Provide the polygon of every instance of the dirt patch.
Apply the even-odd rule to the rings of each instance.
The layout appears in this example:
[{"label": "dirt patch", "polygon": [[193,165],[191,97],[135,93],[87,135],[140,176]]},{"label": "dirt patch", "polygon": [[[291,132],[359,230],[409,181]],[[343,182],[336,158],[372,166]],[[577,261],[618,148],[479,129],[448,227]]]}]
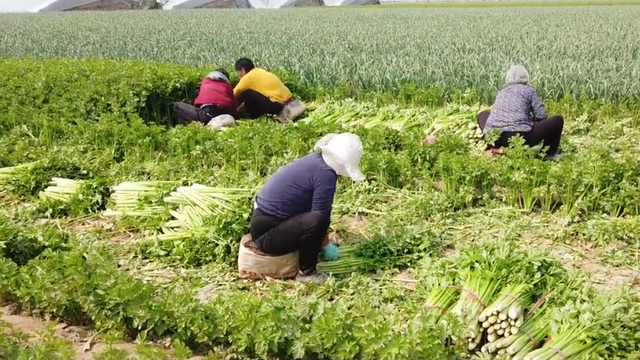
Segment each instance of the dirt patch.
[{"label": "dirt patch", "polygon": [[[94,360],[95,356],[105,351],[110,347],[121,350],[126,352],[135,358],[137,355],[137,344],[133,343],[122,342],[110,345],[102,343],[98,339],[93,337],[94,333],[92,329],[82,327],[72,326],[62,323],[49,322],[38,318],[21,314],[15,314],[16,310],[16,306],[5,306],[0,308],[0,320],[10,325],[14,330],[19,331],[29,336],[29,341],[33,342],[38,340],[39,336],[47,330],[49,326],[53,326],[54,335],[70,342],[76,354],[76,359],[81,360]],[[199,360],[204,359],[202,356],[195,356],[188,360]]]},{"label": "dirt patch", "polygon": [[560,261],[569,269],[584,271],[589,274],[594,285],[605,290],[622,285],[630,285],[640,293],[640,269],[632,269],[628,268],[603,265],[596,260],[598,251],[587,244],[572,246],[548,240],[542,240],[529,232],[522,235],[524,246],[539,249],[547,252]]},{"label": "dirt patch", "polygon": [[418,283],[418,279],[417,281],[412,274],[406,271],[403,271],[391,279],[391,280],[399,286],[406,289],[411,290],[415,290],[416,287]]},{"label": "dirt patch", "polygon": [[46,332],[49,326],[53,326],[54,334],[58,337],[69,341],[76,352],[78,359],[87,360],[92,360],[94,354],[99,347],[88,349],[92,345],[88,342],[91,338],[92,332],[91,328],[85,328],[74,326],[69,326],[63,323],[58,323],[48,322],[38,318],[15,313],[15,307],[11,306],[0,307],[0,319],[9,324],[16,330],[26,334],[30,337],[30,341],[35,341],[42,333]]},{"label": "dirt patch", "polygon": [[142,238],[141,234],[137,232],[124,231],[120,231],[111,236],[110,235],[109,241],[110,243],[119,244],[129,244],[137,242],[138,240]]},{"label": "dirt patch", "polygon": [[362,227],[366,224],[366,220],[365,215],[361,213],[351,217],[347,216],[343,217],[342,220],[346,226],[350,227],[351,228],[358,228]]},{"label": "dirt patch", "polygon": [[215,295],[216,289],[216,285],[214,284],[209,284],[202,288],[197,292],[196,297],[200,302],[204,304],[208,303],[211,298]]}]

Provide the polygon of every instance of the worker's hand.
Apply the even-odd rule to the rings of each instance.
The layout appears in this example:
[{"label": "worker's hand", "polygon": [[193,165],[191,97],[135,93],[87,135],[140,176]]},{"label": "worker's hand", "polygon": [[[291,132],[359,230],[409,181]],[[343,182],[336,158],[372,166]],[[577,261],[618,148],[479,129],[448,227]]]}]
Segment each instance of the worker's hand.
[{"label": "worker's hand", "polygon": [[327,234],[324,238],[322,242],[322,247],[324,247],[328,245],[329,245],[330,241],[329,235]]},{"label": "worker's hand", "polygon": [[340,255],[339,252],[339,248],[335,245],[333,243],[329,243],[329,244],[325,246],[322,248],[324,259],[327,261],[333,261],[338,259]]}]

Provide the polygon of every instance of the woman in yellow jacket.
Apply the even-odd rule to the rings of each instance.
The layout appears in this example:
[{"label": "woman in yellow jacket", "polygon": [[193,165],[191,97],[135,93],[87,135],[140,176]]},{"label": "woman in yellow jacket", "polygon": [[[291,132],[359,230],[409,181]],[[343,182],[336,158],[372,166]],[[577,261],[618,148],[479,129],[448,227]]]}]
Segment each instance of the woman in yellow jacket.
[{"label": "woman in yellow jacket", "polygon": [[235,68],[240,80],[234,89],[234,96],[239,106],[238,113],[241,113],[243,106],[250,118],[255,119],[267,115],[277,115],[280,122],[285,123],[293,122],[305,111],[305,107],[303,103],[293,98],[290,91],[275,74],[260,68],[256,68],[251,60],[246,58],[242,58],[236,61]]}]

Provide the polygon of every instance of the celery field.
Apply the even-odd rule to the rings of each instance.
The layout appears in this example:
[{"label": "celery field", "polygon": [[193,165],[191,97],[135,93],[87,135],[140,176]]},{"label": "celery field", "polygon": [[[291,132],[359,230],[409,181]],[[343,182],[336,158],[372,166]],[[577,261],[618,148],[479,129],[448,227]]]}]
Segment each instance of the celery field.
[{"label": "celery field", "polygon": [[[0,15],[0,360],[301,359],[415,360],[419,359],[614,360],[640,357],[640,6],[511,6],[298,8],[273,11],[210,10]],[[367,180],[358,183],[340,178],[334,201],[330,238],[342,248],[342,258],[317,266],[332,276],[322,285],[280,280],[248,281],[237,278],[239,238],[247,231],[253,196],[278,168],[313,151],[314,143],[329,132],[357,133],[365,146],[360,168]],[[195,125],[173,127],[172,102],[193,100],[202,77],[215,67],[230,68],[243,55],[277,74],[309,110],[296,124],[282,125],[268,118],[243,122],[223,132]],[[562,162],[541,162],[537,151],[515,141],[501,157],[486,157],[476,123],[477,113],[489,108],[511,64],[525,64],[549,115],[563,114]],[[426,134],[435,134],[435,143],[425,143]]]},{"label": "celery field", "polygon": [[556,99],[584,94],[590,98],[608,100],[622,98],[640,92],[637,79],[640,69],[640,6],[556,7],[426,9],[422,8],[358,9],[349,8],[303,9],[276,11],[167,11],[159,13],[70,13],[26,16],[0,15],[0,37],[4,56],[66,57],[77,58],[100,57],[157,61],[202,66],[232,64],[237,58],[248,55],[264,66],[285,68],[309,83],[330,88],[343,84],[355,95],[361,91],[382,91],[394,88],[397,83],[413,83],[449,91],[472,88],[483,98],[491,96],[502,83],[504,69],[515,62],[524,64],[533,75],[532,80],[545,97]]}]

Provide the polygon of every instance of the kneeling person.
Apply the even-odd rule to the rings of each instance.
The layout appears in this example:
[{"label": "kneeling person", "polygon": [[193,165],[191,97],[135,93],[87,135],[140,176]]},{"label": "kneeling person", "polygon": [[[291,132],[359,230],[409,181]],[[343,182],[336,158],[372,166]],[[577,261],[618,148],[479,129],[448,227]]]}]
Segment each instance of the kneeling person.
[{"label": "kneeling person", "polygon": [[348,133],[335,134],[324,137],[318,147],[321,153],[314,153],[296,160],[278,170],[269,180],[263,189],[257,193],[250,225],[250,234],[255,246],[261,251],[269,255],[278,256],[298,251],[299,263],[299,273],[297,279],[301,281],[322,281],[324,277],[315,270],[321,250],[327,260],[336,260],[339,255],[338,248],[328,240],[327,234],[338,175],[350,177],[356,182],[365,179],[357,167],[363,152],[362,143],[356,135]]},{"label": "kneeling person", "polygon": [[246,58],[241,58],[236,62],[235,67],[240,79],[234,90],[234,95],[238,104],[245,109],[249,118],[254,119],[267,115],[277,115],[280,122],[285,123],[289,123],[295,121],[306,109],[303,103],[293,98],[290,91],[275,74],[260,68],[256,68],[251,60]]},{"label": "kneeling person", "polygon": [[213,119],[221,115],[235,116],[236,104],[233,95],[233,88],[229,80],[229,74],[224,69],[218,69],[207,75],[201,82],[198,94],[193,105],[180,102],[174,103],[174,112],[179,124],[187,125],[192,122],[197,122],[206,125]]},{"label": "kneeling person", "polygon": [[494,144],[487,148],[495,150],[509,146],[509,140],[516,135],[524,138],[525,144],[531,147],[535,146],[542,142],[544,147],[548,147],[548,151],[544,158],[546,160],[560,160],[559,148],[564,124],[563,116],[556,116],[548,117],[544,106],[540,101],[536,91],[529,84],[529,73],[522,65],[514,65],[508,71],[505,78],[506,85],[497,95],[491,111],[486,111],[479,114],[478,119],[478,124],[485,137],[491,130],[498,130],[501,134]]}]

